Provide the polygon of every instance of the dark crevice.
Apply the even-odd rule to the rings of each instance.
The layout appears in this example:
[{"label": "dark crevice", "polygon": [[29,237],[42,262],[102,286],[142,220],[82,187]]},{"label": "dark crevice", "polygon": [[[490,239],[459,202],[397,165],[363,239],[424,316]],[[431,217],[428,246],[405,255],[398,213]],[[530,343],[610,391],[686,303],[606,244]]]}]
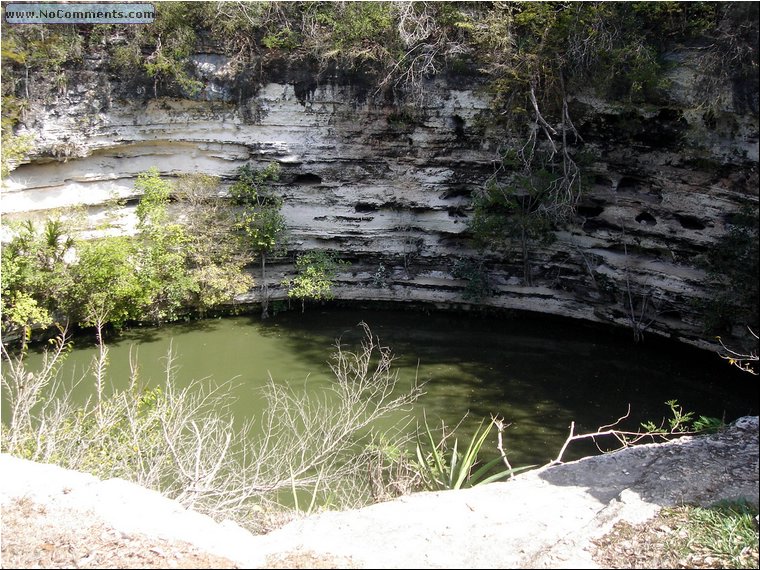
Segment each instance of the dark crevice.
[{"label": "dark crevice", "polygon": [[453,115],[451,118],[452,126],[454,130],[455,134],[458,139],[462,139],[465,138],[465,133],[464,129],[465,125],[465,121],[458,115]]},{"label": "dark crevice", "polygon": [[374,212],[379,209],[377,205],[365,202],[358,202],[355,206],[355,212],[359,213]]},{"label": "dark crevice", "polygon": [[451,217],[455,217],[459,218],[466,217],[466,212],[465,214],[464,209],[461,205],[457,207],[448,207],[447,210],[449,216]]},{"label": "dark crevice", "polygon": [[587,218],[593,218],[598,216],[604,211],[604,207],[596,205],[579,205],[577,209],[578,214],[583,217]]},{"label": "dark crevice", "polygon": [[594,184],[598,186],[603,186],[601,187],[609,188],[613,187],[613,183],[611,179],[605,176],[599,175],[594,176]]},{"label": "dark crevice", "polygon": [[684,229],[695,230],[702,230],[706,227],[704,223],[695,216],[674,214],[676,219]]},{"label": "dark crevice", "polygon": [[655,217],[647,212],[642,212],[636,216],[635,220],[640,224],[647,225],[651,225],[653,226],[657,224],[657,221]]},{"label": "dark crevice", "polygon": [[322,183],[322,179],[320,176],[310,173],[306,173],[297,175],[294,181],[295,184],[304,185],[319,185]]},{"label": "dark crevice", "polygon": [[629,177],[622,177],[617,186],[617,191],[632,191],[637,189],[641,183],[639,180]]}]

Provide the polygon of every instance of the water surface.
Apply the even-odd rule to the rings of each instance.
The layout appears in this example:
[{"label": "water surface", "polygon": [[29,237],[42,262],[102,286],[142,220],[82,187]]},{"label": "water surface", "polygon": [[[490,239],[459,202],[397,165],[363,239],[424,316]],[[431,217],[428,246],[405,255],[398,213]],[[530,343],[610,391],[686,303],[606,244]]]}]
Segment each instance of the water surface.
[{"label": "water surface", "polygon": [[[176,354],[177,377],[182,384],[205,376],[217,383],[232,380],[235,385],[233,410],[238,418],[257,418],[263,405],[260,388],[269,378],[291,384],[296,390],[317,389],[332,382],[328,362],[338,339],[348,348],[355,348],[364,334],[358,323],[366,322],[374,334],[394,352],[403,390],[417,377],[426,392],[409,414],[418,421],[424,410],[430,424],[456,425],[467,414],[460,432],[464,440],[481,419],[495,413],[511,424],[506,432],[506,445],[512,465],[542,464],[555,457],[567,436],[570,421],[576,422],[576,432],[591,431],[624,415],[630,404],[631,416],[621,427],[637,429],[641,420],[659,421],[670,414],[664,402],[676,398],[686,411],[732,420],[743,415],[758,413],[758,381],[726,364],[718,355],[647,336],[642,344],[633,344],[629,331],[603,328],[576,321],[517,313],[499,317],[435,311],[371,310],[334,308],[280,313],[265,322],[252,315],[129,330],[109,343],[110,379],[117,387],[127,386],[130,350],[138,356],[142,378],[153,385],[161,385],[166,355],[170,345]],[[68,378],[79,377],[88,366],[96,349],[81,342],[69,357],[62,373]],[[570,448],[566,460],[590,452],[587,446]],[[83,399],[92,391],[85,383],[77,388],[76,397]],[[495,447],[495,435],[488,446]]]}]

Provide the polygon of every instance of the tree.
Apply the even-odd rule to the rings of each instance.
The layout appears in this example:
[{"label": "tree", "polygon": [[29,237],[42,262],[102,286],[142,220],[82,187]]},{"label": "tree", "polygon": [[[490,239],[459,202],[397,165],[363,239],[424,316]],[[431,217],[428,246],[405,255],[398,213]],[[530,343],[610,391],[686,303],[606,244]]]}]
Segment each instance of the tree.
[{"label": "tree", "polygon": [[348,262],[338,259],[333,252],[317,251],[311,251],[298,256],[296,263],[297,274],[293,279],[283,281],[283,285],[288,287],[288,297],[300,299],[302,304],[302,313],[305,309],[305,299],[324,300],[334,298],[332,289],[337,272],[340,267],[348,264]]},{"label": "tree", "polygon": [[553,240],[553,227],[551,213],[544,207],[551,181],[551,176],[547,171],[543,170],[536,173],[521,174],[513,176],[510,183],[501,183],[494,177],[474,199],[474,214],[469,226],[477,242],[483,247],[493,247],[506,250],[514,249],[515,242],[519,248],[523,269],[523,284],[530,286],[532,282],[530,256],[531,245],[535,243],[547,244]]},{"label": "tree", "polygon": [[47,219],[42,233],[38,233],[34,223],[28,220],[15,227],[16,235],[2,249],[2,295],[0,302],[2,309],[2,325],[4,330],[21,333],[22,343],[27,341],[32,327],[46,327],[52,324],[60,308],[60,302],[72,279],[65,269],[64,257],[74,246],[74,240],[66,234],[65,228],[61,221],[56,219]]},{"label": "tree", "polygon": [[153,167],[146,172],[139,174],[134,188],[142,191],[143,195],[136,209],[138,220],[137,273],[144,296],[142,311],[144,315],[158,323],[164,320],[176,318],[178,309],[187,302],[196,285],[188,270],[186,247],[190,240],[181,224],[170,223],[167,209],[172,186],[160,178],[157,168]]},{"label": "tree", "polygon": [[462,279],[466,281],[463,293],[463,299],[471,301],[478,302],[492,294],[492,289],[489,280],[488,274],[483,260],[463,259],[459,259],[454,264],[451,271],[453,278]]},{"label": "tree", "polygon": [[240,168],[238,172],[238,179],[229,190],[234,204],[241,206],[237,216],[236,227],[246,236],[246,245],[261,261],[261,292],[262,318],[268,318],[268,286],[266,278],[266,264],[267,256],[273,254],[281,246],[285,231],[285,219],[281,213],[282,199],[273,192],[270,183],[279,179],[280,166],[276,163],[272,163],[262,170],[256,170],[247,165]]},{"label": "tree", "polygon": [[4,178],[8,176],[12,170],[14,170],[18,164],[34,147],[33,137],[29,135],[15,135],[11,129],[2,129],[2,154],[0,160],[0,178]]},{"label": "tree", "polygon": [[239,233],[230,230],[235,226],[235,211],[220,194],[219,179],[213,176],[198,173],[181,176],[175,185],[177,199],[181,202],[185,213],[184,225],[189,239],[187,252],[191,275],[195,283],[195,303],[202,315],[211,307],[233,301],[235,297],[248,291],[253,285],[253,278],[244,271],[246,261],[244,243]]},{"label": "tree", "polygon": [[[760,241],[759,237],[760,223],[757,205],[745,204],[740,211],[731,216],[726,228],[726,233],[707,251],[703,264],[707,271],[710,296],[703,304],[705,329],[711,333],[725,334],[735,337],[728,341],[732,348],[728,348],[721,337],[716,337],[722,346],[725,357],[742,369],[753,368],[750,363],[756,360],[760,345],[756,331],[760,330]],[[744,333],[745,327],[749,334]]]},{"label": "tree", "polygon": [[709,332],[726,332],[736,323],[750,327],[754,330],[760,330],[760,232],[760,220],[757,205],[745,204],[740,211],[731,216],[724,235],[707,251],[704,264],[708,272],[709,282],[713,294],[706,308],[706,327]]},{"label": "tree", "polygon": [[95,326],[100,337],[103,326],[110,323],[119,328],[127,321],[139,317],[139,307],[148,302],[145,291],[141,286],[139,276],[133,271],[137,249],[135,244],[130,238],[116,237],[90,241],[81,244],[78,249],[78,260],[71,266],[72,284],[69,294],[68,314],[86,324]]},{"label": "tree", "polygon": [[[203,3],[163,2],[156,5],[156,19],[154,23],[146,26],[134,26],[128,30],[120,30],[120,34],[127,35],[126,43],[121,43],[113,50],[112,64],[128,77],[142,71],[153,80],[153,96],[158,97],[160,91],[170,90],[175,94],[187,97],[198,95],[204,84],[193,77],[191,56],[194,51],[197,38],[196,29],[200,29],[203,21],[204,9]],[[150,50],[149,55],[144,56],[144,51]]]}]

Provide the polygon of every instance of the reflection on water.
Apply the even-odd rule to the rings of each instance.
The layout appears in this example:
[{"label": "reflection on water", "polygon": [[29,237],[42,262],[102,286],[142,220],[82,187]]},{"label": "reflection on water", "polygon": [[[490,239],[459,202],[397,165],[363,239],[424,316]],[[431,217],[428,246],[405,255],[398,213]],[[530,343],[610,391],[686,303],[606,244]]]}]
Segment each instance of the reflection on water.
[{"label": "reflection on water", "polygon": [[[442,421],[453,427],[467,414],[461,434],[469,434],[482,418],[496,413],[511,424],[505,435],[511,465],[542,464],[556,456],[574,420],[577,432],[593,430],[622,416],[630,403],[631,417],[621,426],[636,430],[642,420],[660,420],[669,414],[664,402],[676,398],[686,411],[729,419],[758,412],[758,382],[736,370],[714,354],[646,337],[644,344],[634,345],[627,331],[612,331],[573,321],[520,314],[498,318],[458,313],[337,309],[282,313],[265,322],[250,316],[201,321],[152,329],[130,330],[110,344],[110,377],[115,386],[125,387],[128,376],[130,347],[138,355],[142,379],[153,384],[160,384],[170,343],[176,355],[177,375],[181,383],[207,376],[217,383],[232,380],[236,386],[233,410],[238,418],[256,418],[263,404],[258,391],[268,378],[306,388],[328,384],[332,375],[327,363],[338,339],[348,347],[356,347],[363,337],[360,321],[366,322],[382,344],[392,349],[404,388],[416,377],[424,384],[425,394],[411,413],[421,419],[423,407],[431,424]],[[83,374],[96,350],[85,346],[73,350],[63,371],[68,379]],[[566,460],[591,451],[586,447],[571,449]],[[84,399],[92,388],[81,384],[75,396]]]}]

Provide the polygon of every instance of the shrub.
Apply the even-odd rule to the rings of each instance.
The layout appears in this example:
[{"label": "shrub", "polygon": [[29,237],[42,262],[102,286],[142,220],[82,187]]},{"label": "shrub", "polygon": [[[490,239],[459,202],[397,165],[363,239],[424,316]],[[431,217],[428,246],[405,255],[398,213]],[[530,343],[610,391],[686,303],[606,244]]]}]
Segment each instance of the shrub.
[{"label": "shrub", "polygon": [[[159,386],[150,388],[139,378],[137,363],[133,363],[128,388],[105,391],[108,349],[103,344],[89,374],[96,386],[95,394],[82,405],[75,405],[57,375],[69,346],[64,332],[56,339],[53,349],[46,352],[41,370],[33,372],[25,368],[24,354],[12,355],[3,347],[2,389],[9,410],[0,438],[0,450],[35,461],[54,463],[67,468],[91,472],[102,478],[121,477],[161,492],[186,506],[218,518],[230,518],[256,531],[269,530],[272,520],[282,521],[299,496],[308,495],[312,506],[329,505],[335,508],[357,507],[372,502],[374,495],[369,473],[377,471],[377,450],[404,449],[407,444],[399,428],[379,431],[374,427],[381,418],[397,418],[422,393],[416,383],[400,391],[398,373],[392,368],[393,356],[363,323],[364,339],[356,351],[347,351],[338,343],[330,364],[335,382],[311,397],[271,380],[263,389],[268,406],[254,429],[251,420],[238,427],[230,412],[230,384],[199,380],[181,388],[176,381],[171,346],[167,355],[166,376]],[[389,466],[400,462],[402,455],[387,454],[383,460],[388,489],[393,487],[387,475],[402,472]]]},{"label": "shrub", "polygon": [[[459,439],[455,438],[452,448],[448,449],[448,439],[453,434],[447,434],[445,426],[442,426],[442,435],[437,441],[424,417],[424,430],[418,428],[416,451],[417,461],[417,469],[421,472],[423,486],[430,490],[457,489],[467,488],[485,484],[503,479],[533,466],[512,468],[506,460],[503,450],[501,455],[485,463],[479,461],[479,455],[484,444],[493,427],[500,421],[493,418],[485,427],[483,419],[473,433],[464,455],[459,449]],[[503,462],[507,465],[507,469],[498,470],[494,469]]]},{"label": "shrub", "polygon": [[288,287],[288,297],[300,299],[302,303],[302,313],[305,308],[305,299],[324,300],[333,298],[332,287],[339,268],[349,263],[341,260],[332,252],[318,251],[312,251],[298,256],[296,263],[297,274],[294,278],[283,281],[283,285]]}]

